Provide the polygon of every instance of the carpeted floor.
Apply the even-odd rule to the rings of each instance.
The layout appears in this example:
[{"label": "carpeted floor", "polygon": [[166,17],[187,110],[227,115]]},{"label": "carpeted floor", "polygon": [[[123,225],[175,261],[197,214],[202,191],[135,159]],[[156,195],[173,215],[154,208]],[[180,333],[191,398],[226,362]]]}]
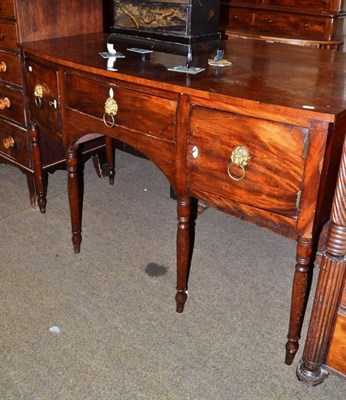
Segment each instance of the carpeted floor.
[{"label": "carpeted floor", "polygon": [[[165,178],[151,162],[117,151],[117,174],[114,188],[96,176],[90,161],[86,164],[82,252],[75,256],[70,241],[70,226],[66,186],[66,171],[58,171],[49,177],[47,215],[30,209],[25,176],[13,167],[0,165],[0,341],[0,400],[28,399],[33,400],[128,400],[300,400],[340,400],[345,398],[345,381],[332,375],[319,387],[306,387],[296,379],[295,369],[302,352],[301,348],[294,363],[290,368],[284,364],[284,347],[286,339],[292,278],[295,259],[295,242],[209,208],[198,218],[188,300],[183,314],[175,313],[175,258],[176,204],[169,196],[169,186]],[[59,333],[50,332],[53,327],[59,328]]]}]

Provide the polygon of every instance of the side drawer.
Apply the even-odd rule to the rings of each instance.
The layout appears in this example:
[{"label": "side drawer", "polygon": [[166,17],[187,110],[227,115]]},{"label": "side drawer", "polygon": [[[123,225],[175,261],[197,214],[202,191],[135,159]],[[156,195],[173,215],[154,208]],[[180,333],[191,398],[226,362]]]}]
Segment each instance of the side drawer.
[{"label": "side drawer", "polygon": [[29,148],[26,129],[19,127],[16,125],[6,121],[0,119],[0,153],[5,154],[9,158],[23,165],[28,167],[30,166],[29,161]]},{"label": "side drawer", "polygon": [[[304,173],[304,155],[309,133],[308,129],[244,116],[195,106],[191,113],[189,142],[188,147],[189,185],[192,195],[194,189],[229,199],[246,205],[292,217],[297,215],[299,195]],[[247,151],[249,158],[246,166],[237,166],[237,160],[230,158],[238,146]]]},{"label": "side drawer", "polygon": [[233,29],[248,28],[254,25],[254,13],[250,10],[238,9],[235,7],[229,9],[228,20],[228,24],[227,28],[229,29]]},{"label": "side drawer", "polygon": [[12,120],[19,123],[24,124],[25,122],[24,116],[23,101],[23,94],[22,90],[7,86],[3,85],[0,85],[0,117],[4,117]]},{"label": "side drawer", "polygon": [[28,59],[25,62],[26,75],[25,73],[26,87],[26,94],[29,106],[30,118],[31,121],[36,123],[38,126],[47,128],[59,136],[59,122],[58,99],[57,76],[57,70],[45,64],[38,63],[32,60]]},{"label": "side drawer", "polygon": [[13,22],[0,21],[0,48],[3,48],[12,49],[16,48],[17,44],[16,24]]},{"label": "side drawer", "polygon": [[326,18],[299,16],[291,14],[267,13],[257,12],[255,15],[255,23],[254,21],[255,28],[263,31],[267,31],[273,34],[277,33],[295,36],[303,36],[306,38],[324,39],[324,32],[326,28]]},{"label": "side drawer", "polygon": [[14,17],[15,13],[14,12],[14,0],[1,0],[0,7],[0,16],[9,17]]},{"label": "side drawer", "polygon": [[113,95],[113,97],[117,104],[117,112],[114,118],[115,126],[121,126],[137,132],[150,135],[170,141],[175,141],[175,132],[176,100],[146,93],[144,87],[142,91],[126,87],[116,81],[109,84],[73,74],[68,74],[65,78],[65,84],[68,88],[66,101],[67,107],[74,110],[102,120],[105,113],[105,104],[107,99]]},{"label": "side drawer", "polygon": [[19,56],[15,54],[9,53],[0,50],[0,79],[13,84],[21,85],[20,76],[20,63]]}]

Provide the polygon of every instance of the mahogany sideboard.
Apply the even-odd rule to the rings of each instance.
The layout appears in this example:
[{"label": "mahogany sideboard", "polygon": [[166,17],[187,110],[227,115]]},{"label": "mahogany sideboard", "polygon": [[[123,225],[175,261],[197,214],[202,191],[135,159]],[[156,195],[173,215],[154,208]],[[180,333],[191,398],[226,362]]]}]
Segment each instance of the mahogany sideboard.
[{"label": "mahogany sideboard", "polygon": [[[27,132],[27,117],[24,92],[24,80],[21,55],[17,45],[19,42],[37,40],[103,31],[102,0],[70,0],[66,7],[66,1],[60,0],[53,1],[43,0],[1,0],[0,7],[0,163],[5,163],[17,167],[26,174],[30,197],[31,207],[36,206],[38,188],[34,178],[34,166],[31,154],[31,144]],[[43,172],[65,166],[65,152],[58,135],[53,135],[50,139],[41,141]],[[102,143],[89,143],[89,152],[100,147]],[[41,212],[45,210],[45,198],[41,196],[40,204]],[[50,106],[54,108],[54,101]]]},{"label": "mahogany sideboard", "polygon": [[[329,217],[346,128],[346,54],[324,50],[238,39],[229,40],[224,44],[225,56],[233,65],[224,68],[207,65],[212,53],[194,57],[193,64],[205,68],[200,74],[194,75],[169,71],[167,67],[185,63],[184,57],[166,53],[155,52],[144,57],[121,46],[116,48],[126,56],[109,65],[98,53],[106,49],[106,35],[93,34],[21,44],[25,57],[26,84],[28,88],[34,88],[36,84],[44,84],[49,88],[52,74],[57,77],[57,116],[60,124],[62,141],[67,152],[68,184],[74,252],[79,253],[81,242],[81,206],[78,180],[78,147],[87,138],[102,135],[122,141],[140,151],[158,167],[177,193],[177,311],[182,312],[186,301],[191,244],[190,234],[194,226],[191,216],[191,202],[193,198],[201,199],[208,205],[276,232],[297,241],[297,254],[293,280],[291,310],[285,362],[290,365],[297,351],[318,237],[322,226]],[[31,133],[40,144],[40,132],[46,122],[40,119],[41,108],[35,106],[35,92],[27,92],[30,108],[31,118],[37,123],[31,127]]]}]

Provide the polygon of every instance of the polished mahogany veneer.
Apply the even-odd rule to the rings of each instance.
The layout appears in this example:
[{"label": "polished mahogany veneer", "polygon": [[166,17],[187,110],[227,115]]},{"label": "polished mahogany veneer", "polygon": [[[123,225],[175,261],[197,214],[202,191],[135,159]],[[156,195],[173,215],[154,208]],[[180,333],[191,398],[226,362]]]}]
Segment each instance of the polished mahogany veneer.
[{"label": "polished mahogany veneer", "polygon": [[[307,48],[237,39],[225,42],[225,56],[233,65],[224,68],[208,66],[208,59],[215,54],[204,54],[193,59],[193,64],[205,68],[204,72],[194,76],[168,71],[166,67],[184,63],[186,58],[177,55],[155,52],[145,58],[117,45],[117,49],[125,54],[125,58],[118,58],[107,70],[107,60],[100,57],[99,52],[106,49],[106,35],[97,34],[27,43],[21,46],[25,54],[25,71],[28,88],[48,84],[45,80],[53,69],[57,75],[57,108],[53,111],[60,123],[61,139],[67,152],[68,182],[72,229],[72,239],[75,252],[79,252],[81,243],[81,206],[78,179],[78,148],[84,141],[99,135],[106,135],[108,162],[112,164],[112,139],[120,140],[140,151],[157,165],[173,187],[177,196],[177,312],[183,311],[187,295],[187,284],[191,246],[192,211],[191,202],[194,197],[221,210],[270,229],[297,241],[297,255],[293,283],[290,324],[286,349],[286,363],[290,364],[297,352],[311,272],[320,230],[329,216],[346,129],[346,54]],[[40,143],[41,130],[45,131],[44,123],[34,104],[36,97],[29,93],[30,115],[36,125],[30,130],[36,146]],[[40,160],[34,156],[38,172]],[[272,249],[274,264],[276,249]]]}]

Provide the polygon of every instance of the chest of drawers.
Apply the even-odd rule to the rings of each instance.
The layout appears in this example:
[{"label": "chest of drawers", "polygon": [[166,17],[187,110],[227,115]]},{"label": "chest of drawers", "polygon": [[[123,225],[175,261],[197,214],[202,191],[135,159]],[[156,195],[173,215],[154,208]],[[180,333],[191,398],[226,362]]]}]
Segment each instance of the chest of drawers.
[{"label": "chest of drawers", "polygon": [[290,41],[297,40],[301,40],[303,44],[319,46],[328,45],[324,42],[335,42],[336,47],[340,41],[343,41],[346,34],[345,29],[346,6],[344,1],[334,1],[330,0],[322,1],[288,0],[221,0],[220,11],[220,25],[230,34],[271,40],[280,39]]},{"label": "chest of drawers", "polygon": [[[99,32],[103,31],[102,8],[102,0],[90,2],[86,0],[69,2],[69,7],[66,7],[66,2],[61,0],[56,1],[38,0],[34,1],[18,0],[2,0],[0,6],[0,163],[6,163],[17,167],[26,175],[32,208],[36,206],[37,196],[37,185],[42,183],[35,182],[34,175],[34,167],[31,155],[31,142],[27,129],[28,114],[27,116],[22,69],[22,57],[17,45],[21,42],[32,40],[37,40],[91,32]],[[43,167],[45,172],[64,165],[64,152],[60,141],[56,141],[55,146],[43,138],[41,149],[43,161]],[[56,76],[49,77],[56,84]]]}]

